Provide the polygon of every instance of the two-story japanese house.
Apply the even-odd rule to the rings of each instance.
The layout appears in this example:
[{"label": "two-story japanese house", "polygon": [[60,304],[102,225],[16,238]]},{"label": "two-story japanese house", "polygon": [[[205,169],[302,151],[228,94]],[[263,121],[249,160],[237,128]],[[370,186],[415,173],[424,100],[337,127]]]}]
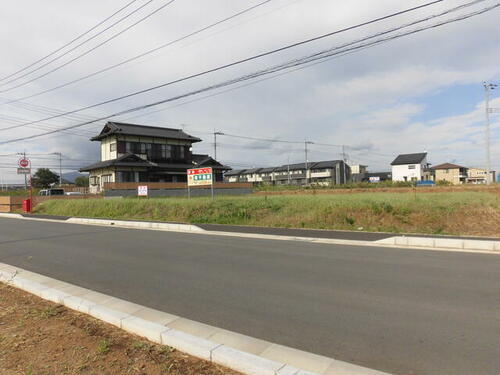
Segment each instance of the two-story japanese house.
[{"label": "two-story japanese house", "polygon": [[190,135],[179,129],[166,128],[115,122],[107,122],[100,134],[90,139],[94,141],[101,141],[101,162],[79,169],[83,172],[90,172],[90,193],[96,193],[102,190],[106,182],[187,182],[187,169],[202,167],[213,167],[216,182],[223,180],[223,172],[232,168],[223,165],[207,155],[197,155],[192,153],[192,145],[202,140]]}]

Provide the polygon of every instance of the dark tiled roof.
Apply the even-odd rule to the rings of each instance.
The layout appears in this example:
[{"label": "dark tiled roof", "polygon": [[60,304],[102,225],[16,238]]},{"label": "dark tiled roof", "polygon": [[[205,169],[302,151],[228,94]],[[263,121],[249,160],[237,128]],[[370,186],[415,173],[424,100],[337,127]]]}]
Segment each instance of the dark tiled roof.
[{"label": "dark tiled roof", "polygon": [[438,165],[431,168],[431,169],[437,170],[442,169],[460,169],[467,168],[462,166],[450,163],[445,163]]},{"label": "dark tiled roof", "polygon": [[341,163],[341,160],[333,160],[329,161],[323,161],[315,163],[314,163],[308,167],[311,169],[319,169],[334,168],[337,164]]},{"label": "dark tiled roof", "polygon": [[413,164],[417,164],[421,163],[423,159],[427,156],[427,153],[415,153],[411,154],[401,154],[397,156],[391,164],[392,165],[400,165]]},{"label": "dark tiled roof", "polygon": [[276,168],[277,167],[266,167],[268,168],[264,168],[260,169],[259,173],[269,173],[273,172]]},{"label": "dark tiled roof", "polygon": [[[295,164],[292,164],[288,165],[288,164],[275,168],[275,170],[276,172],[292,170],[300,170],[304,169],[305,171],[305,163],[299,163]],[[314,163],[308,163],[308,166],[310,166]]]},{"label": "dark tiled roof", "polygon": [[227,172],[223,175],[226,176],[237,176],[243,173],[246,170],[232,170]]},{"label": "dark tiled roof", "polygon": [[245,172],[242,172],[242,174],[252,174],[257,173],[262,169],[260,168],[255,168],[251,169],[247,169],[243,171]]},{"label": "dark tiled roof", "polygon": [[149,137],[166,138],[191,141],[192,142],[201,142],[201,139],[187,134],[181,129],[177,129],[151,126],[116,122],[107,122],[99,135],[98,135],[90,139],[94,141],[100,140],[108,136],[118,134],[123,135],[140,136]]},{"label": "dark tiled roof", "polygon": [[129,153],[123,155],[116,159],[108,160],[100,162],[81,168],[79,172],[87,172],[92,170],[104,168],[112,166],[120,166],[143,167],[152,167],[157,166],[157,164],[147,161],[141,158],[134,154]]},{"label": "dark tiled roof", "polygon": [[193,154],[192,156],[195,167],[201,166],[205,167],[210,167],[217,170],[231,170],[232,168],[228,166],[222,164],[214,159],[208,155],[204,154]]}]

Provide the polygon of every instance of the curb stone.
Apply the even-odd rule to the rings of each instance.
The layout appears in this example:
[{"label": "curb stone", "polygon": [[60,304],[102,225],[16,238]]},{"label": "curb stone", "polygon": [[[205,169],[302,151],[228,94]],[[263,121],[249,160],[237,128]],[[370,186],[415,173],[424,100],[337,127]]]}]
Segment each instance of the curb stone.
[{"label": "curb stone", "polygon": [[196,225],[191,224],[120,220],[71,217],[64,221],[52,219],[26,217],[19,214],[4,213],[0,213],[0,217],[16,219],[86,225],[107,226],[112,226],[120,228],[167,231],[186,233],[210,235],[236,237],[273,240],[298,241],[313,243],[362,246],[391,247],[415,249],[424,249],[456,251],[476,251],[500,253],[500,241],[492,240],[483,240],[444,238],[395,236],[375,241],[335,239],[292,236],[251,233],[212,231],[204,229]]},{"label": "curb stone", "polygon": [[[141,318],[133,314],[155,316],[164,321],[166,317],[173,324],[181,319],[188,322],[184,317],[175,319],[173,315],[150,309],[145,307],[133,313],[129,313],[119,310],[120,306],[131,306],[129,302],[120,300],[114,297],[98,294],[104,302],[93,302],[82,297],[92,296],[94,292],[81,293],[86,289],[78,287],[72,290],[78,290],[77,295],[58,290],[59,287],[68,289],[69,284],[6,264],[0,263],[0,281],[14,286],[70,308],[87,314],[132,333],[158,343],[170,346],[186,353],[241,372],[248,375],[385,375],[389,374],[333,359],[294,349],[213,327],[215,334],[224,332],[223,338],[233,336],[231,341],[249,348],[258,348],[256,352],[252,353],[227,345],[224,340],[213,341],[209,338],[204,338],[170,327],[170,323],[164,324]],[[271,358],[264,356],[265,352],[276,348],[280,349],[279,358]],[[193,327],[202,323],[192,322]],[[254,345],[257,340],[260,345]],[[325,370],[325,363],[329,364]],[[320,368],[319,372],[313,371]],[[116,309],[108,306],[113,305]]]}]

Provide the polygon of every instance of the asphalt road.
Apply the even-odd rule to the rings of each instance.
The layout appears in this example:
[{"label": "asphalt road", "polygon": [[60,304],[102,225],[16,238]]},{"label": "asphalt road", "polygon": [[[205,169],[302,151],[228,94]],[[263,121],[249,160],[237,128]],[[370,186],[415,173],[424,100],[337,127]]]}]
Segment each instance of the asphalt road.
[{"label": "asphalt road", "polygon": [[0,220],[0,261],[174,314],[245,334],[395,374],[500,374],[500,255],[335,245],[113,228],[9,219]]}]

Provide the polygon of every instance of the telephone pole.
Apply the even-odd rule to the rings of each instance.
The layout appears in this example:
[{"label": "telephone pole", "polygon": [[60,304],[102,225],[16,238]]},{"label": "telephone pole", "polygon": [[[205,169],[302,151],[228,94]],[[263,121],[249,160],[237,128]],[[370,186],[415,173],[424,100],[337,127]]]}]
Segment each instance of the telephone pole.
[{"label": "telephone pole", "polygon": [[59,157],[59,186],[62,186],[62,153],[58,152],[55,152],[52,154],[60,156]]},{"label": "telephone pole", "polygon": [[484,82],[485,96],[485,103],[486,125],[486,158],[487,168],[486,166],[487,172],[487,184],[491,183],[490,179],[492,179],[491,168],[491,162],[490,139],[490,109],[489,105],[490,97],[490,91],[495,89],[498,85],[490,83]]},{"label": "telephone pole", "polygon": [[343,167],[343,175],[344,179],[343,183],[345,184],[347,183],[346,178],[347,178],[346,173],[346,168],[347,160],[345,150],[345,145],[342,145],[342,156],[344,164]]},{"label": "telephone pole", "polygon": [[308,163],[308,146],[309,144],[313,144],[314,143],[306,140],[304,141],[305,151],[305,175],[306,185],[308,182],[308,168],[309,170]]},{"label": "telephone pole", "polygon": [[[27,183],[27,176],[25,172],[24,175],[25,188],[26,192],[28,190]],[[24,151],[23,154],[23,158],[26,159],[26,151]]]},{"label": "telephone pole", "polygon": [[217,135],[224,135],[224,133],[222,132],[218,132],[214,130],[213,134],[214,136],[214,159],[217,160]]}]

